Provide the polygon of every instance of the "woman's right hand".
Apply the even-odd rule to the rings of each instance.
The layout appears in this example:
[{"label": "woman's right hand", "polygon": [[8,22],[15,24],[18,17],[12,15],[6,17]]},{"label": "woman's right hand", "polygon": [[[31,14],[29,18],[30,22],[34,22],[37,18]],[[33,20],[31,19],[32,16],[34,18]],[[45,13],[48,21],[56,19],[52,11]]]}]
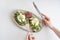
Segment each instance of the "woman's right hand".
[{"label": "woman's right hand", "polygon": [[42,14],[44,17],[42,20],[43,25],[48,27],[53,31],[54,31],[56,35],[60,38],[60,30],[57,28],[51,25],[50,20],[46,15]]},{"label": "woman's right hand", "polygon": [[43,14],[41,15],[45,17],[42,19],[42,24],[45,26],[51,27],[52,25],[51,26],[50,19],[45,15]]}]

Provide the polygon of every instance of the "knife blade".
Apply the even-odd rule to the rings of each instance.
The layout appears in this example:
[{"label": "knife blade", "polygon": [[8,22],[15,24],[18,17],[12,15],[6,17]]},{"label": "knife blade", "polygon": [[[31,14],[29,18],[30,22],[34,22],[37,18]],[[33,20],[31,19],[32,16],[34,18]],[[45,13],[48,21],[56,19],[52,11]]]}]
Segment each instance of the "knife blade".
[{"label": "knife blade", "polygon": [[41,17],[42,19],[43,17],[41,13],[34,2],[33,3],[33,4],[36,10],[39,14]]}]

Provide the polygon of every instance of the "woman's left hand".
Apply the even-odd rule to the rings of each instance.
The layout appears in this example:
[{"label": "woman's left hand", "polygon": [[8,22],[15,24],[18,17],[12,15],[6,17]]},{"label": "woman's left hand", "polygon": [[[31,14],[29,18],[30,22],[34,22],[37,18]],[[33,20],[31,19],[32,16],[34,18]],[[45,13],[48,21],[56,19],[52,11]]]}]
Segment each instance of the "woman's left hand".
[{"label": "woman's left hand", "polygon": [[34,38],[33,34],[27,33],[26,40],[35,40],[35,36]]}]

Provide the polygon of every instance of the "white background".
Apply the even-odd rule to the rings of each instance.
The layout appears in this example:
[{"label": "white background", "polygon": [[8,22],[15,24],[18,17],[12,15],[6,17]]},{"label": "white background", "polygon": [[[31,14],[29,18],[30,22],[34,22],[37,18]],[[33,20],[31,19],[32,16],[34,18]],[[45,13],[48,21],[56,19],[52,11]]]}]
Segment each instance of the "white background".
[{"label": "white background", "polygon": [[[38,14],[35,9],[32,3],[34,1],[35,3],[38,7],[40,11],[49,17],[50,17],[52,24],[56,27],[60,29],[60,0],[4,0],[0,0],[0,40],[25,40],[27,32],[22,30],[15,25],[11,18],[12,11],[17,9],[21,9],[28,10],[36,14],[37,16]],[[37,40],[60,40],[53,31],[48,28],[44,27],[40,32],[36,33],[34,33],[34,35],[36,39]]]}]

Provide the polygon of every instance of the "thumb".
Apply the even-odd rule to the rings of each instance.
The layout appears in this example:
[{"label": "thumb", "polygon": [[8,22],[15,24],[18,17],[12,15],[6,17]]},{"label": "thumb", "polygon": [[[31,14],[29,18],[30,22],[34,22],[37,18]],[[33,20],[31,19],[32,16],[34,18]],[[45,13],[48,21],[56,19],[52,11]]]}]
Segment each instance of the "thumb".
[{"label": "thumb", "polygon": [[32,35],[30,33],[30,40],[32,40]]},{"label": "thumb", "polygon": [[43,25],[47,25],[46,26],[48,25],[48,21],[45,19],[42,20]]}]

